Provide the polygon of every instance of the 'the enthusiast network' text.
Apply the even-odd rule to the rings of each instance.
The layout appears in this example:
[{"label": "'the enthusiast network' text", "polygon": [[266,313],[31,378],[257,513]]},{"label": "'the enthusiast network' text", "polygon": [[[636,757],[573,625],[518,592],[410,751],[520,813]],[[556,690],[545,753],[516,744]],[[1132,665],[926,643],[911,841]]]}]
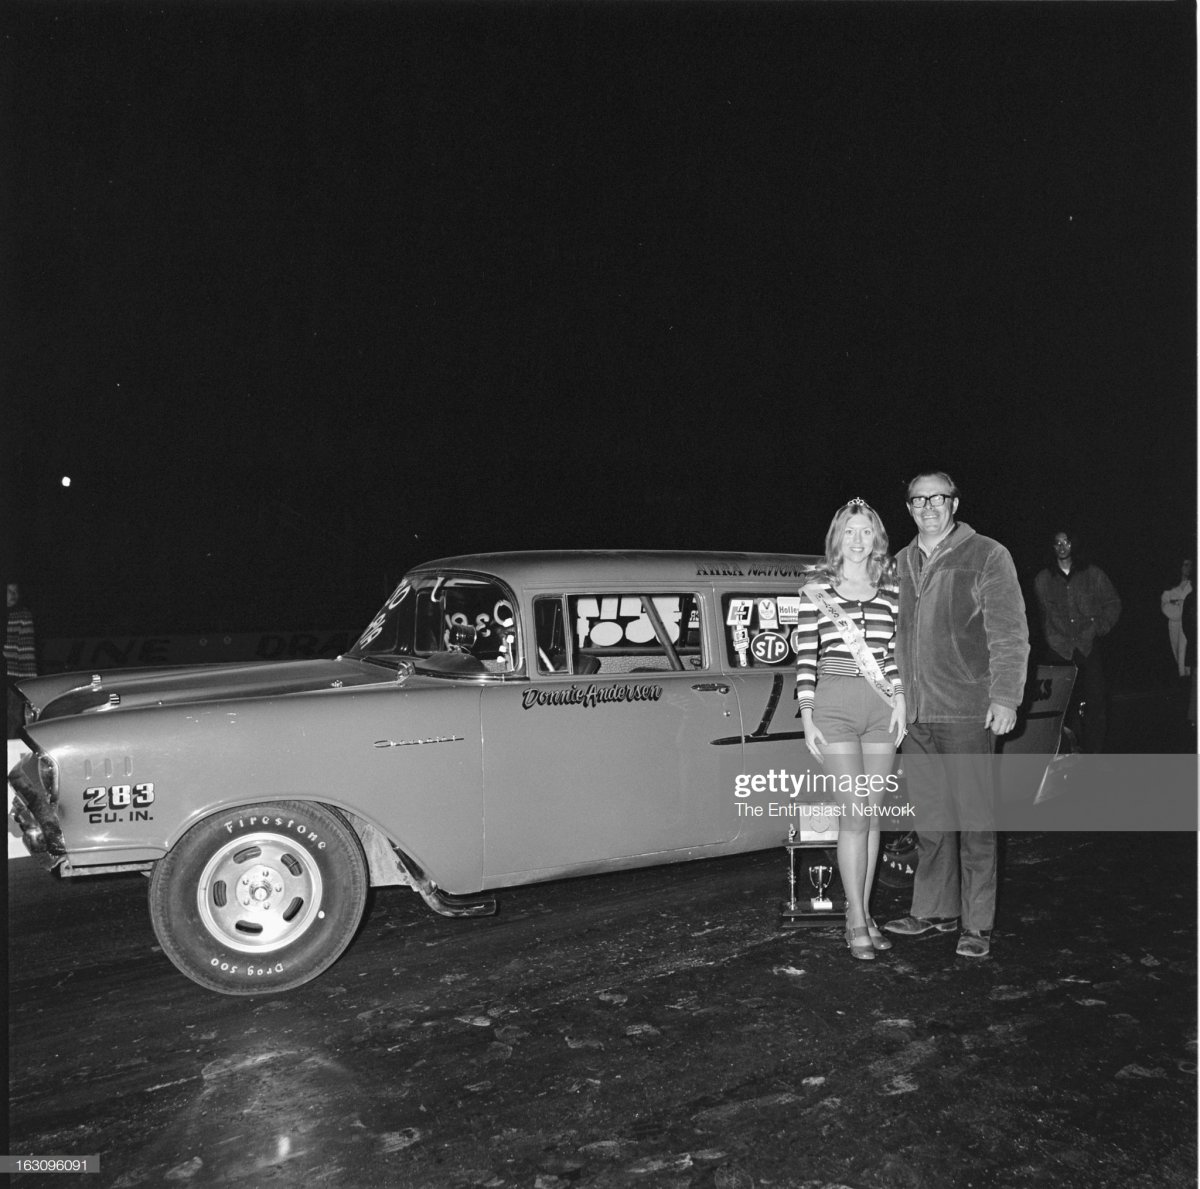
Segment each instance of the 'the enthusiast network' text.
[{"label": "'the enthusiast network' text", "polygon": [[852,794],[858,797],[865,797],[886,792],[895,793],[899,791],[899,780],[895,774],[882,775],[817,773],[807,771],[797,775],[782,769],[771,769],[765,774],[739,774],[735,779],[735,797],[746,798],[753,792],[768,792],[796,798],[802,794]]}]

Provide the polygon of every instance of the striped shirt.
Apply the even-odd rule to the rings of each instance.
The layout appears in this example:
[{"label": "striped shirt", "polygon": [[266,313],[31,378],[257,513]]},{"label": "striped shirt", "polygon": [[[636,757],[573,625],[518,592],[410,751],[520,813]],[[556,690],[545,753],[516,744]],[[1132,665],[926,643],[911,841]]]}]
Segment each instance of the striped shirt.
[{"label": "striped shirt", "polygon": [[8,679],[36,676],[36,661],[34,627],[32,616],[28,609],[20,605],[8,610],[4,654]]},{"label": "striped shirt", "polygon": [[[818,673],[841,676],[859,676],[859,667],[850,648],[833,624],[802,593],[799,620],[792,638],[797,652],[795,696],[801,710],[813,707]],[[883,673],[898,695],[903,691],[894,655],[896,628],[899,612],[898,591],[895,587],[879,587],[872,598],[865,600],[850,600],[837,595],[829,582],[819,584],[833,600],[845,609],[849,617],[860,629]]]}]

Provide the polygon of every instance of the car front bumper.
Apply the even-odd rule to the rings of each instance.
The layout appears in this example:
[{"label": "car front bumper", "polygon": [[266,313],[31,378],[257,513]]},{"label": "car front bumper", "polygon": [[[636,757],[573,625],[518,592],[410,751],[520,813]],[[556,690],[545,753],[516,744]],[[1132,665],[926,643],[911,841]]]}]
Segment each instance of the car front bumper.
[{"label": "car front bumper", "polygon": [[36,778],[37,762],[35,756],[26,756],[9,772],[9,782],[14,794],[10,814],[21,832],[23,842],[30,855],[49,871],[65,861],[66,851],[57,814],[57,802]]}]

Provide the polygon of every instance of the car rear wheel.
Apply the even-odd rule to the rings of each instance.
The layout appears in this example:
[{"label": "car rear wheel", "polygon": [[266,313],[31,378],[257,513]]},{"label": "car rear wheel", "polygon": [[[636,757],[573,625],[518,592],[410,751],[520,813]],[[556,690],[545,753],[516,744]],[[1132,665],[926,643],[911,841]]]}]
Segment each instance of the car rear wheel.
[{"label": "car rear wheel", "polygon": [[203,820],[190,829],[154,868],[149,889],[151,921],[162,950],[184,974],[208,989],[233,996],[287,991],[316,977],[339,957],[351,940],[362,917],[369,884],[362,846],[352,829],[334,811],[314,803],[282,802],[250,805]]}]

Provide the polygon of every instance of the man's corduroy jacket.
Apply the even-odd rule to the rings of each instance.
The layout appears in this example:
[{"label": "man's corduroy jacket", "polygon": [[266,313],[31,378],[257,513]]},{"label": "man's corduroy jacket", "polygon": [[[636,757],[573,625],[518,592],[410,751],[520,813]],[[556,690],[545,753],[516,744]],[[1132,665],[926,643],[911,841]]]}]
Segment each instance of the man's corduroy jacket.
[{"label": "man's corduroy jacket", "polygon": [[959,521],[927,558],[915,539],[897,555],[900,590],[900,614],[897,632],[896,659],[906,694],[908,720],[924,722],[983,722],[991,703],[1015,709],[1022,702],[1029,652],[1029,637],[1023,596],[1011,556],[1003,546]]}]

